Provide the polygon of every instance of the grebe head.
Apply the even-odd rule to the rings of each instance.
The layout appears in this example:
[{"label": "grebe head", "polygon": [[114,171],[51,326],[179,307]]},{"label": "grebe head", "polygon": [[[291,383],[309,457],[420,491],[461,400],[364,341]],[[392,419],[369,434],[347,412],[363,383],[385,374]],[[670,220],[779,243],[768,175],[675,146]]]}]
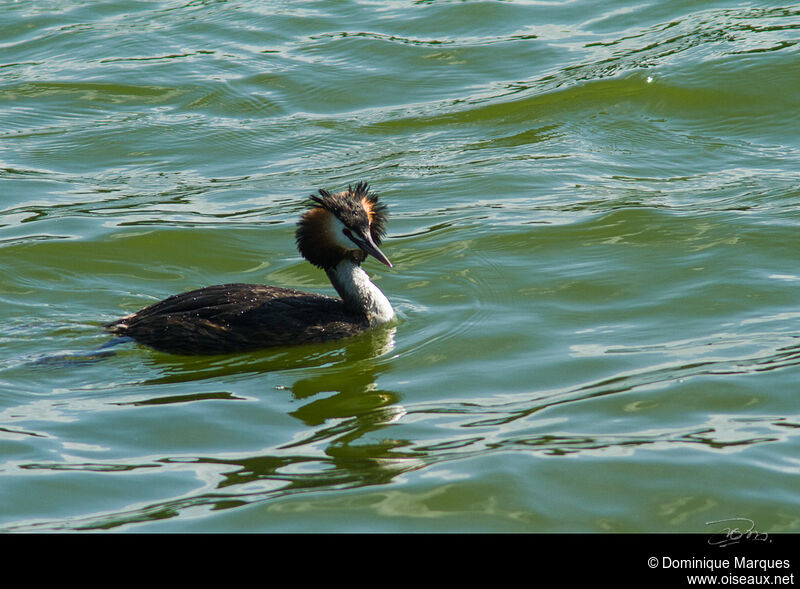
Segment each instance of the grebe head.
[{"label": "grebe head", "polygon": [[296,233],[296,242],[301,255],[314,265],[327,270],[336,267],[338,263],[344,259],[349,259],[358,264],[364,261],[369,254],[391,268],[391,263],[378,247],[384,237],[386,229],[387,210],[385,204],[378,202],[378,197],[369,190],[369,185],[365,182],[360,182],[339,193],[333,193],[320,189],[317,195],[311,195],[311,207],[300,219]]}]

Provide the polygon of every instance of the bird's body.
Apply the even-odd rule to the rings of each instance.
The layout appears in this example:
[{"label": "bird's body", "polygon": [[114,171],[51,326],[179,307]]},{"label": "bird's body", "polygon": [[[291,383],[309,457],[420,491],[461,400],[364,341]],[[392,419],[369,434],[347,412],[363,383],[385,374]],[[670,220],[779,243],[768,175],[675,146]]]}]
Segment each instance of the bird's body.
[{"label": "bird's body", "polygon": [[301,217],[296,234],[298,249],[307,260],[325,271],[341,298],[332,297],[285,288],[255,284],[227,284],[206,287],[172,296],[107,325],[107,329],[116,335],[128,337],[161,351],[183,354],[206,354],[238,352],[263,348],[334,340],[358,334],[369,328],[392,320],[394,312],[387,298],[370,280],[360,266],[368,254],[391,267],[391,263],[378,248],[385,231],[386,211],[365,183],[360,183],[336,195],[320,189],[319,196],[312,196],[311,208]]}]

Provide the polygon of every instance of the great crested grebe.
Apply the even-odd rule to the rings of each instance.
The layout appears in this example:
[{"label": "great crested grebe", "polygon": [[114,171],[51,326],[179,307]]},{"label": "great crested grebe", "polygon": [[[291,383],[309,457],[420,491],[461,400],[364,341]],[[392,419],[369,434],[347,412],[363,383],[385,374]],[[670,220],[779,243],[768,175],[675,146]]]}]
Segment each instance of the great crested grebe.
[{"label": "great crested grebe", "polygon": [[385,234],[387,210],[364,181],[337,194],[322,190],[311,196],[310,207],[301,217],[296,230],[296,242],[301,255],[312,264],[323,269],[341,298],[332,297],[279,287],[239,283],[211,286],[172,296],[104,326],[113,334],[131,338],[158,350],[180,354],[206,354],[238,352],[263,348],[325,341],[352,336],[374,326],[388,322],[394,318],[394,310],[386,297],[359,266],[369,254],[390,268],[391,263],[378,247]]}]

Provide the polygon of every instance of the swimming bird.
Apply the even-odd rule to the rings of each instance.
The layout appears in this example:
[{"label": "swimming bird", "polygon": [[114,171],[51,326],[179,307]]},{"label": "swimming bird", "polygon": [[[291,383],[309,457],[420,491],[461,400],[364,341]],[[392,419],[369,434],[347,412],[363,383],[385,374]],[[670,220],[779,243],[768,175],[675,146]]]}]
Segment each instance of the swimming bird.
[{"label": "swimming bird", "polygon": [[340,298],[274,286],[235,283],[212,286],[177,294],[106,325],[111,334],[129,338],[161,351],[179,354],[218,354],[333,340],[352,336],[393,319],[395,314],[390,302],[380,289],[372,283],[361,265],[369,255],[391,268],[392,264],[379,248],[386,231],[387,209],[365,182],[360,182],[342,192],[334,193],[322,189],[310,197],[309,208],[301,215],[295,234],[296,244],[301,255],[312,264],[324,270]]}]

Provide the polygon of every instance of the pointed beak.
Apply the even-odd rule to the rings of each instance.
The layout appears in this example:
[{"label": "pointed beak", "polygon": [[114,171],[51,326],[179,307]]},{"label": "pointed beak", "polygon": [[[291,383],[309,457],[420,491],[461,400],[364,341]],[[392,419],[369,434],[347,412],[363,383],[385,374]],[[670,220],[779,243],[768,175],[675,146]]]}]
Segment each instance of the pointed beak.
[{"label": "pointed beak", "polygon": [[379,261],[392,269],[393,265],[386,256],[385,256],[374,242],[368,231],[366,234],[355,236],[353,236],[353,241],[366,253],[372,256]]}]

